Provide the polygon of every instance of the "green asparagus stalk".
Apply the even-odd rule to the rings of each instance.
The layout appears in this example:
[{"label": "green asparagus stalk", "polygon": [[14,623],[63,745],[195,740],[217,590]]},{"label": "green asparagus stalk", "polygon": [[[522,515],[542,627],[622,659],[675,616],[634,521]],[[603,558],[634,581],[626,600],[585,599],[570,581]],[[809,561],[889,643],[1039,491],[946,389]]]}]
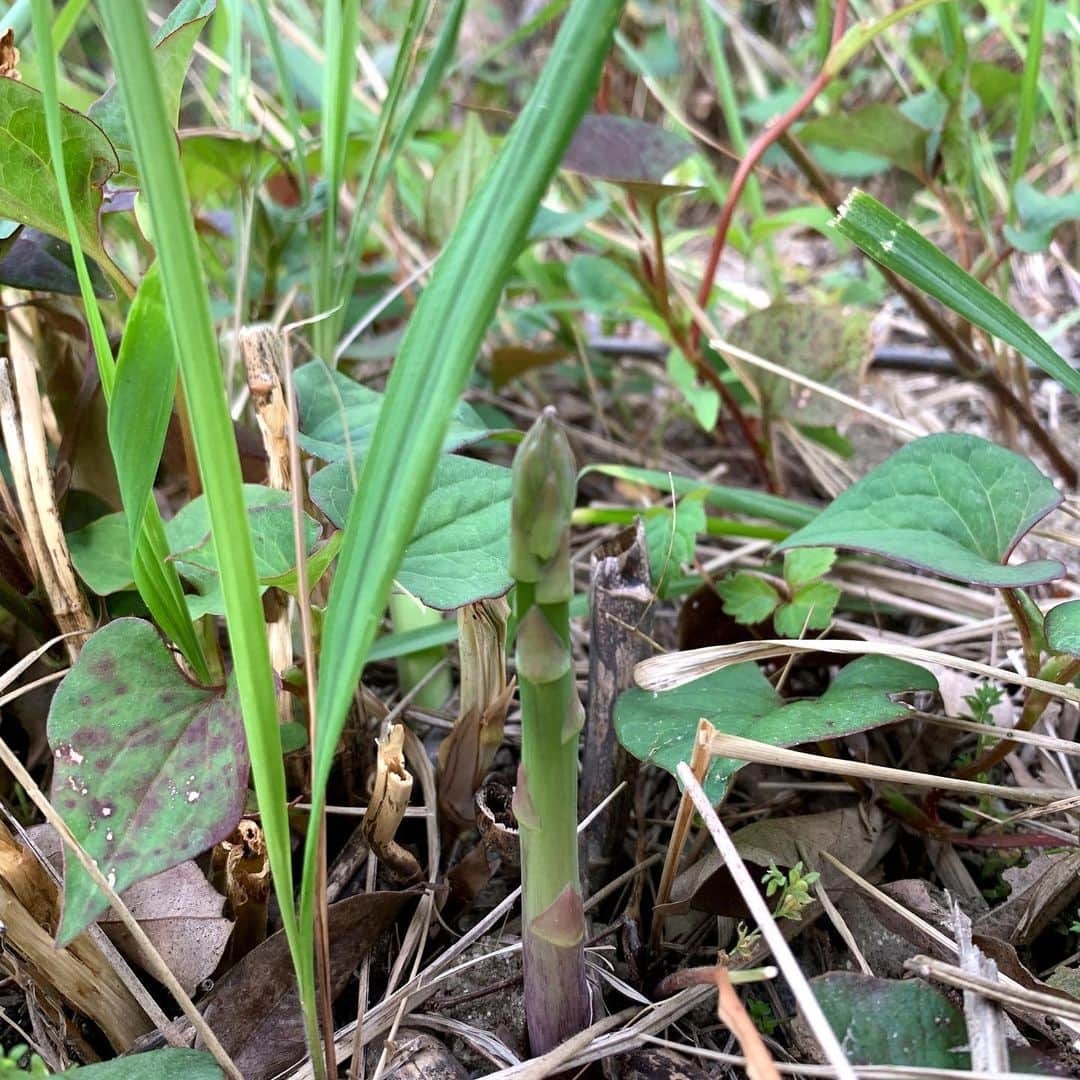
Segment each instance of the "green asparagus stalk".
[{"label": "green asparagus stalk", "polygon": [[576,470],[571,449],[551,407],[544,410],[519,447],[513,465],[510,571],[516,582],[515,611],[518,619],[516,661],[522,717],[522,753],[513,803],[521,842],[525,1008],[532,1053],[541,1055],[589,1025],[590,1007],[584,967],[584,919],[579,874],[576,830],[578,742],[585,716],[575,687],[569,631],[569,604],[572,594],[569,548],[570,521],[575,500]]}]

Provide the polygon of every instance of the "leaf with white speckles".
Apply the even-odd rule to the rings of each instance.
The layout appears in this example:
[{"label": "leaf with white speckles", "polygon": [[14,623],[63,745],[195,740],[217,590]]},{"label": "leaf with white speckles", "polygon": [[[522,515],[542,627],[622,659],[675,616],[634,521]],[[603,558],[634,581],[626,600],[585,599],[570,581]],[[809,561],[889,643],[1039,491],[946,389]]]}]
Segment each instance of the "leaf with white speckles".
[{"label": "leaf with white speckles", "polygon": [[[249,766],[235,683],[223,688],[204,688],[184,678],[153,626],[139,619],[120,619],[94,634],[54,695],[48,718],[48,738],[55,757],[51,802],[117,892],[203,852],[231,832],[242,812]],[[57,939],[60,946],[68,943],[108,908],[107,901],[78,862],[66,856],[64,912]]]}]

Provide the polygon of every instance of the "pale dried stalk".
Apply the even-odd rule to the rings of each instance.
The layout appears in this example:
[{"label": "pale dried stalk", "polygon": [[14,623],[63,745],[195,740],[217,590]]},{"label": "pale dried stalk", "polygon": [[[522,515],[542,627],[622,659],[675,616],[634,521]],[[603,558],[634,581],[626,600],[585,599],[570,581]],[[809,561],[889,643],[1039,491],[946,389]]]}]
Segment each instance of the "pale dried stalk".
[{"label": "pale dried stalk", "polygon": [[[94,623],[75,577],[54,497],[35,370],[31,358],[14,349],[12,361],[0,356],[0,422],[21,510],[20,517],[30,545],[30,554],[61,633],[74,634],[65,643],[72,660],[76,658],[83,642],[93,630]],[[9,328],[13,323],[15,312],[9,312]]]},{"label": "pale dried stalk", "polygon": [[986,738],[1005,740],[1028,744],[1045,750],[1069,755],[1080,756],[1080,743],[1048,735],[1005,727],[997,727],[962,718],[948,717],[914,711],[913,717],[937,725],[977,734]]},{"label": "pale dried stalk", "polygon": [[725,827],[715,812],[697,779],[687,763],[683,762],[677,766],[678,775],[704,822],[742,898],[785,977],[807,1023],[829,1062],[843,1080],[854,1080],[855,1075],[838,1040],[811,989],[782,932],[779,928]]},{"label": "pale dried stalk", "polygon": [[406,728],[395,723],[386,736],[377,741],[376,775],[368,807],[361,825],[362,832],[371,849],[388,867],[395,876],[403,880],[415,880],[422,876],[422,871],[414,855],[395,841],[396,833],[407,808],[414,780],[405,765],[403,748]]},{"label": "pale dried stalk", "polygon": [[4,825],[0,824],[0,915],[5,931],[4,964],[11,968],[15,957],[21,957],[27,972],[38,989],[54,991],[74,1009],[97,1023],[116,1052],[126,1051],[138,1037],[154,1026],[86,932],[64,949],[56,949],[50,932],[59,922],[60,904],[58,889],[35,857],[17,842]]},{"label": "pale dried stalk", "polygon": [[666,654],[642,661],[635,669],[635,681],[644,689],[655,691],[670,690],[732,664],[762,660],[794,654],[820,652],[841,655],[882,654],[917,663],[941,665],[1045,693],[1050,696],[1080,704],[1080,689],[1036,678],[947,654],[893,642],[829,639],[763,639]]},{"label": "pale dried stalk", "polygon": [[[660,943],[664,917],[662,906],[668,901],[672,884],[676,876],[694,811],[693,803],[688,793],[684,788],[678,808],[667,851],[654,907],[653,922],[650,937],[650,949],[655,952]],[[712,757],[709,747],[716,730],[707,719],[701,717],[696,733],[690,761],[690,768],[700,783],[704,783]]]},{"label": "pale dried stalk", "polygon": [[510,607],[502,597],[474,602],[458,610],[460,668],[461,672],[459,714],[452,729],[438,748],[438,799],[440,810],[449,823],[460,830],[474,827],[476,818],[474,796],[490,767],[502,739],[507,712],[514,687],[506,678],[506,633]]},{"label": "pale dried stalk", "polygon": [[[1006,1071],[1010,1065],[1005,1029],[1005,1018],[1000,1008],[990,999],[973,989],[964,989],[963,1003],[972,1068],[986,1071]],[[954,897],[950,897],[951,911],[955,936],[959,950],[962,970],[967,974],[997,984],[997,966],[993,959],[984,955],[973,943],[971,920],[962,910]]]},{"label": "pale dried stalk", "polygon": [[[283,367],[283,346],[281,332],[267,325],[243,327],[237,337],[258,425],[268,457],[268,481],[271,488],[287,492],[291,487],[289,427],[290,418],[280,377]],[[268,643],[272,668],[280,677],[293,663],[292,633],[288,596],[273,599],[268,612]],[[277,696],[279,722],[288,723],[292,718],[292,704],[290,695],[283,692]]]},{"label": "pale dried stalk", "polygon": [[1006,984],[1000,975],[996,980],[968,972],[959,966],[924,955],[917,955],[905,962],[904,966],[924,978],[941,982],[967,992],[975,992],[1013,1009],[1030,1011],[1064,1021],[1069,1021],[1073,1025],[1080,1023],[1080,1004],[1065,997],[1029,989],[1017,983]]},{"label": "pale dried stalk", "polygon": [[847,776],[896,784],[962,792],[1042,805],[1051,803],[1073,792],[1062,789],[1044,789],[1036,790],[987,784],[944,776],[923,774],[910,771],[837,758],[824,757],[780,747],[739,736],[718,733],[713,736],[709,751],[715,757],[728,757],[751,762]]},{"label": "pale dried stalk", "polygon": [[[23,765],[4,740],[0,737],[0,761],[10,772],[48,822],[56,829],[68,850],[90,876],[94,883],[108,899],[119,920],[133,938],[142,956],[146,970],[165,986],[190,1022],[208,1050],[231,1080],[244,1080],[228,1054],[137,921],[91,857],[86,852],[63,819],[55,810]],[[175,1039],[171,1026],[164,1031],[167,1041]]]},{"label": "pale dried stalk", "polygon": [[289,444],[288,437],[289,416],[280,378],[283,362],[283,348],[280,332],[267,325],[243,327],[237,338],[259,427],[268,456],[269,464],[268,474],[269,486],[278,490],[288,490],[290,486]]},{"label": "pale dried stalk", "polygon": [[[1031,1075],[1011,1072],[979,1072],[968,1070],[956,1070],[911,1066],[864,1066],[853,1069],[858,1080],[1029,1080]],[[650,1035],[642,1035],[641,1041],[702,1059],[740,1068],[745,1068],[748,1060],[744,1057],[677,1042]],[[783,1075],[818,1078],[829,1080],[837,1075],[835,1070],[826,1065],[777,1062],[777,1070]]]}]

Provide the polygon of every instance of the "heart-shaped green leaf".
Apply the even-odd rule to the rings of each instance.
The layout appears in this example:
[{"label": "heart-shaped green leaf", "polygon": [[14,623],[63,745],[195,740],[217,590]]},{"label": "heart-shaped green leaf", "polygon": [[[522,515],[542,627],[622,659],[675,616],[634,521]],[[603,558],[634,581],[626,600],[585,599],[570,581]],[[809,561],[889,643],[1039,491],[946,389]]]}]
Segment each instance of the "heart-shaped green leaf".
[{"label": "heart-shaped green leaf", "polygon": [[[243,810],[249,763],[234,683],[225,690],[198,686],[184,677],[153,626],[141,620],[121,618],[94,634],[56,691],[49,712],[47,730],[55,761],[50,801],[117,892],[205,851],[231,831]],[[69,858],[66,863],[64,909],[57,943],[67,944],[108,908],[107,901],[78,862]]]},{"label": "heart-shaped green leaf", "polygon": [[[1,78],[0,83],[0,217],[10,219],[66,240],[67,234],[47,139],[43,98],[37,90],[15,79]],[[119,169],[116,153],[102,130],[85,115],[66,109],[60,110],[66,170],[78,232],[84,251],[104,267],[112,268],[99,234],[98,217],[104,184]]]},{"label": "heart-shaped green leaf", "polygon": [[1015,565],[1003,565],[1016,543],[1041,519],[1061,502],[1061,496],[1049,479],[1024,457],[972,435],[938,434],[912,441],[853,485],[809,523],[779,544],[778,549],[824,546],[845,548],[882,556],[961,581],[995,587],[1022,587],[1046,582],[1062,576],[1065,568],[1055,560],[1041,560]]},{"label": "heart-shaped green leaf", "polygon": [[[179,573],[197,589],[199,597],[188,596],[188,606],[193,618],[209,613],[224,614],[224,601],[218,564],[211,533],[208,508],[204,498],[198,498],[184,507],[168,525],[166,531]],[[271,579],[278,579],[296,567],[296,558],[291,497],[287,492],[256,485],[244,485],[244,497],[247,506],[257,575],[262,585]],[[318,524],[305,513],[303,522],[307,554],[311,553],[319,534]]]},{"label": "heart-shaped green leaf", "polygon": [[[689,761],[699,720],[706,717],[721,733],[745,736],[780,747],[850,735],[901,719],[908,710],[892,696],[917,690],[935,690],[938,682],[923,668],[886,656],[864,656],[844,667],[821,698],[785,703],[755,664],[736,664],[662,694],[631,687],[619,697],[614,718],[619,742],[638,759],[651,761],[675,775],[678,763]],[[718,758],[712,761],[704,788],[713,804],[725,797],[731,777],[747,763],[738,759]]]},{"label": "heart-shaped green leaf", "polygon": [[833,1030],[842,1043],[851,1065],[891,1065],[937,1069],[968,1069],[970,1064],[967,1030],[962,1013],[932,986],[918,979],[888,980],[853,972],[833,972],[811,979],[811,987]]},{"label": "heart-shaped green leaf", "polygon": [[[205,498],[201,496],[187,505],[164,528],[179,573],[197,589],[199,594],[186,597],[192,619],[207,614],[224,614],[224,605]],[[243,495],[247,507],[258,576],[262,586],[291,587],[290,572],[296,569],[290,494],[251,483],[243,485]],[[132,586],[131,558],[126,525],[123,514],[106,515],[67,537],[73,565],[85,583],[98,595],[105,596]],[[318,524],[305,514],[304,528],[310,556],[319,532]]]},{"label": "heart-shaped green leaf", "polygon": [[[340,372],[331,370],[322,360],[315,360],[298,369],[293,376],[299,407],[299,443],[308,453],[327,461],[359,461],[368,450],[383,401],[383,395],[364,386]],[[446,452],[481,441],[494,433],[470,405],[459,403],[452,416],[443,447]]]},{"label": "heart-shaped green leaf", "polygon": [[1074,600],[1056,605],[1047,613],[1044,624],[1044,632],[1049,649],[1059,653],[1066,653],[1080,657],[1080,600]]},{"label": "heart-shaped green leaf", "polygon": [[[398,585],[434,609],[452,610],[483,598],[503,595],[512,584],[508,574],[510,510],[510,469],[477,460],[450,455],[441,458],[415,530],[395,578]],[[347,462],[336,462],[314,474],[309,487],[310,498],[336,526],[343,527],[351,505],[354,488],[353,470]]]}]

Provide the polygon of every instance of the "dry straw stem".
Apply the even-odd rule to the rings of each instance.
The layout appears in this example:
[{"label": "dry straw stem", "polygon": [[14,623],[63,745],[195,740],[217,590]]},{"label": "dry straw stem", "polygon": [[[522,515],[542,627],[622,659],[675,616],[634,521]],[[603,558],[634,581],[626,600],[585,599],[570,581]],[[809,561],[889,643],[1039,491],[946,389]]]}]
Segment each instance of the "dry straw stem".
[{"label": "dry straw stem", "polygon": [[83,933],[67,948],[57,950],[47,927],[58,922],[60,903],[58,889],[36,857],[0,824],[0,918],[5,929],[4,968],[13,975],[21,971],[30,977],[37,992],[56,994],[100,1027],[116,1052],[126,1051],[138,1037],[152,1028],[152,1023],[87,933]]},{"label": "dry straw stem", "polygon": [[[682,853],[693,816],[693,804],[688,793],[684,789],[678,808],[655,901],[653,922],[650,937],[650,949],[655,952],[660,943],[664,917],[661,907],[668,901],[672,884],[677,874]],[[712,756],[708,748],[716,730],[709,721],[701,718],[697,729],[690,761],[690,768],[700,783],[704,783]]]},{"label": "dry straw stem", "polygon": [[70,658],[76,659],[84,638],[92,632],[94,623],[76,580],[54,497],[44,430],[42,407],[30,345],[22,334],[16,335],[17,317],[27,315],[21,308],[7,313],[12,359],[0,357],[0,423],[21,511],[21,519],[30,547],[27,554],[34,564],[61,633],[72,635],[65,642]]},{"label": "dry straw stem", "polygon": [[814,995],[800,967],[725,827],[718,817],[688,764],[684,762],[678,765],[678,775],[704,822],[742,898],[785,977],[806,1021],[830,1064],[842,1080],[854,1080],[855,1075],[838,1040]]},{"label": "dry straw stem", "polygon": [[1072,792],[1065,789],[1031,789],[981,783],[945,776],[931,775],[855,761],[821,756],[775,746],[739,736],[717,733],[709,746],[712,757],[727,757],[757,763],[840,775],[895,784],[966,793],[1041,805],[1049,804]]},{"label": "dry straw stem", "polygon": [[[238,341],[257,422],[268,457],[268,480],[270,488],[287,491],[291,488],[290,415],[280,377],[283,366],[283,350],[281,333],[270,326],[262,325],[241,328]],[[271,590],[276,595],[268,611],[268,642],[272,667],[279,676],[291,667],[293,660],[291,624],[288,597]],[[287,724],[292,718],[292,703],[290,695],[279,692],[277,698],[279,721]]]},{"label": "dry straw stem", "polygon": [[1080,705],[1080,690],[1070,685],[1062,685],[943,653],[893,642],[829,639],[763,639],[667,654],[642,661],[635,668],[635,680],[642,689],[657,691],[670,690],[725,667],[749,661],[758,661],[800,653],[820,652],[841,655],[882,654],[916,663],[945,666],[1034,690]]},{"label": "dry straw stem", "polygon": [[289,412],[287,408],[280,378],[283,362],[283,351],[280,332],[269,326],[262,325],[241,328],[238,341],[258,424],[268,456],[268,478],[270,487],[279,490],[289,490],[290,482],[289,439]]},{"label": "dry straw stem", "polygon": [[992,738],[1031,745],[1043,750],[1076,756],[1080,756],[1080,743],[1074,741],[1038,733],[1010,728],[996,728],[974,721],[913,711],[912,717],[937,725],[977,734],[985,738]]},{"label": "dry straw stem", "polygon": [[[943,1069],[928,1067],[885,1066],[863,1066],[853,1068],[854,1075],[861,1080],[1030,1080],[1031,1075],[1009,1072],[988,1072]],[[746,1068],[747,1059],[738,1055],[724,1053],[644,1034],[642,1043],[658,1046],[701,1059],[739,1068]],[[787,1075],[829,1079],[837,1076],[837,1071],[827,1065],[820,1065],[777,1062],[776,1067],[780,1074]]]},{"label": "dry straw stem", "polygon": [[971,992],[998,1002],[1009,1008],[1024,1011],[1032,1011],[1041,1015],[1080,1024],[1080,1002],[1066,996],[1032,990],[1018,984],[1007,986],[1000,981],[966,971],[961,967],[924,955],[916,955],[905,962],[904,967],[924,978],[934,980],[967,992]]},{"label": "dry straw stem", "polygon": [[[86,871],[99,889],[106,895],[119,920],[129,932],[142,954],[147,970],[167,988],[209,1051],[231,1080],[244,1080],[241,1074],[198,1010],[122,900],[55,810],[17,757],[4,741],[0,738],[0,761],[9,771],[47,821],[56,829],[68,850]],[[167,1040],[175,1045],[185,1045],[169,1027],[162,1031]]]}]

